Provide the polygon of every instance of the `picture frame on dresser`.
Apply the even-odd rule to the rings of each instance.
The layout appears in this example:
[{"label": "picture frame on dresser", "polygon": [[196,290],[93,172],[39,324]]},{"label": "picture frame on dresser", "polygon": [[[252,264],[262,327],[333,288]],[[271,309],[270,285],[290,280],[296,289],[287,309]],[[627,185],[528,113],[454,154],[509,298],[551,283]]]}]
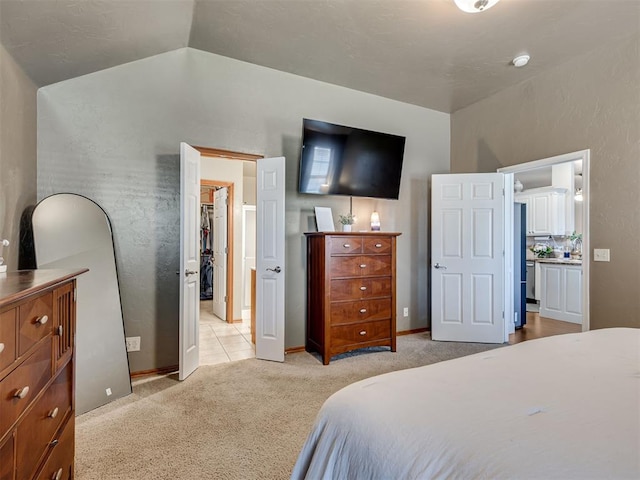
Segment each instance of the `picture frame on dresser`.
[{"label": "picture frame on dresser", "polygon": [[332,214],[332,211],[330,207],[314,207],[315,214],[316,220],[316,224],[318,232],[335,232],[335,227]]}]

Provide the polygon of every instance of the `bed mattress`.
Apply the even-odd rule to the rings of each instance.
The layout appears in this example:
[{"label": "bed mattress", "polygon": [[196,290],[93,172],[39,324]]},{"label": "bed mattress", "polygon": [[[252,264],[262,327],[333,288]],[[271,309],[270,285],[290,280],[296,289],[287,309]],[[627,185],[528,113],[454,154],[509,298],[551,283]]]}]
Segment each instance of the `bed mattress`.
[{"label": "bed mattress", "polygon": [[292,479],[430,479],[435,478],[640,479],[640,329],[614,328],[543,338],[431,365],[377,376],[353,384],[332,395],[322,407],[292,473]]}]

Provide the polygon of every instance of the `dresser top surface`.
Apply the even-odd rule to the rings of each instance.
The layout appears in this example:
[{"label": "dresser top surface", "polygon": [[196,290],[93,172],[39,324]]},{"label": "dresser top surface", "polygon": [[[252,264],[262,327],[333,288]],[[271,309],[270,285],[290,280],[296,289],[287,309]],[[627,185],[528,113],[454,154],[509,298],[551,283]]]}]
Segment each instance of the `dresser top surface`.
[{"label": "dresser top surface", "polygon": [[305,232],[304,235],[309,236],[379,236],[399,236],[402,234],[398,232],[374,231],[370,231],[360,232],[356,231],[350,232]]},{"label": "dresser top surface", "polygon": [[88,269],[40,269],[36,270],[22,270],[0,274],[0,307],[19,300],[32,294],[44,289],[66,281],[88,271]]}]

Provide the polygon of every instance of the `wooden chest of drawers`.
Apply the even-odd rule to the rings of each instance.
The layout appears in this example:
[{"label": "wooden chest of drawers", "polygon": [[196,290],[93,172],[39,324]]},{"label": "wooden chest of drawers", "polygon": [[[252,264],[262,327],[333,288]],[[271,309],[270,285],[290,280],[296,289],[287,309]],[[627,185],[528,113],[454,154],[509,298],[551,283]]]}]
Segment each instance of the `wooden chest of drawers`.
[{"label": "wooden chest of drawers", "polygon": [[325,365],[329,364],[331,357],[340,353],[369,346],[389,346],[392,352],[396,350],[395,259],[397,233],[380,232],[362,233],[314,233],[306,233],[307,239],[307,324],[306,349],[320,354]]},{"label": "wooden chest of drawers", "polygon": [[20,480],[36,478],[61,480],[73,478],[74,454],[74,401],[75,277],[84,271],[34,270],[14,272],[0,275],[0,480]]}]

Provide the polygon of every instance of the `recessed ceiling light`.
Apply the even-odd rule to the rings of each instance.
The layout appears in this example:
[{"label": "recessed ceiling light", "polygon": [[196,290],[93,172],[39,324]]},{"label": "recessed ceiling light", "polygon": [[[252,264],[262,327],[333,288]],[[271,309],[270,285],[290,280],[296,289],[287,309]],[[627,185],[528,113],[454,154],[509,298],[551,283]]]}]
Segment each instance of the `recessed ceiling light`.
[{"label": "recessed ceiling light", "polygon": [[512,62],[515,67],[522,67],[528,64],[529,60],[530,60],[530,56],[526,54],[525,54],[515,57],[512,61]]}]

